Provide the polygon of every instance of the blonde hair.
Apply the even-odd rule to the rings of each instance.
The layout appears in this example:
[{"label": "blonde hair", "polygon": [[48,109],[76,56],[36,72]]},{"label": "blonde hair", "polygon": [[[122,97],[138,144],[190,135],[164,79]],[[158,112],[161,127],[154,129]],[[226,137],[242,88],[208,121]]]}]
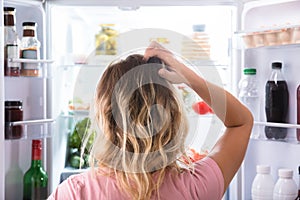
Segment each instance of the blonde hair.
[{"label": "blonde hair", "polygon": [[103,74],[96,88],[95,103],[94,107],[95,111],[95,117],[94,122],[98,128],[96,137],[90,153],[91,157],[90,162],[91,167],[97,166],[108,168],[111,173],[105,173],[110,176],[114,175],[118,183],[118,187],[123,192],[125,197],[132,199],[150,199],[154,191],[159,195],[159,188],[167,170],[176,169],[176,173],[180,173],[181,169],[176,160],[182,155],[187,160],[189,160],[185,152],[185,141],[188,131],[187,121],[184,110],[174,86],[159,76],[158,71],[162,66],[158,64],[148,64],[143,59],[143,55],[129,55],[127,58],[116,63],[110,64]]}]

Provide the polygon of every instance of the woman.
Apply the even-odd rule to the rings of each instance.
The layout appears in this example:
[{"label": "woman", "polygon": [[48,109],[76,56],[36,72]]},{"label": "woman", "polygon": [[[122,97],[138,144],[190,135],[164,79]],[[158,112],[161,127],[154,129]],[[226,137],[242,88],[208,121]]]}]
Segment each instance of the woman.
[{"label": "woman", "polygon": [[[206,81],[192,70],[176,59],[172,53],[155,42],[152,42],[143,55],[132,55],[123,60],[108,66],[97,86],[95,101],[95,122],[98,134],[94,142],[91,152],[91,170],[71,177],[58,186],[49,199],[202,199],[206,200],[221,199],[229,184],[240,166],[246,151],[253,123],[253,119],[248,109],[241,104],[235,97],[221,88]],[[226,127],[225,132],[206,157],[194,163],[189,159],[186,153],[185,141],[188,130],[187,123],[182,104],[172,84],[184,83],[192,89],[212,108],[214,112],[222,121]],[[151,57],[156,57],[163,61],[166,67],[159,64],[146,64]]]}]

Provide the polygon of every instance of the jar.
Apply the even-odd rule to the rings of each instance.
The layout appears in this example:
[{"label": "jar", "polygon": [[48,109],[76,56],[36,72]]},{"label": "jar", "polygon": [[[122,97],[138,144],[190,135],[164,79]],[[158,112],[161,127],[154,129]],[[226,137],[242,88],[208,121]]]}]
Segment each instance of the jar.
[{"label": "jar", "polygon": [[23,129],[22,125],[18,125],[12,126],[11,127],[10,122],[21,121],[23,121],[23,112],[22,101],[5,101],[5,139],[18,139],[22,137],[23,135]]},{"label": "jar", "polygon": [[[23,36],[21,42],[21,49],[20,54],[21,58],[26,59],[40,60],[40,43],[36,35],[36,26],[37,26],[36,22],[23,22]],[[40,76],[40,64],[38,63],[29,63],[25,62],[27,63],[22,63],[21,70],[21,75],[24,76]]]},{"label": "jar", "polygon": [[96,55],[116,55],[117,53],[117,38],[118,32],[116,31],[115,26],[114,24],[101,24],[100,27],[101,27],[101,31],[95,36],[96,48]]},{"label": "jar", "polygon": [[4,7],[4,58],[4,62],[5,76],[20,76],[20,63],[15,62],[11,62],[12,59],[18,59],[19,57],[19,42],[18,35],[16,30],[15,21],[15,16],[16,12],[14,7]]}]

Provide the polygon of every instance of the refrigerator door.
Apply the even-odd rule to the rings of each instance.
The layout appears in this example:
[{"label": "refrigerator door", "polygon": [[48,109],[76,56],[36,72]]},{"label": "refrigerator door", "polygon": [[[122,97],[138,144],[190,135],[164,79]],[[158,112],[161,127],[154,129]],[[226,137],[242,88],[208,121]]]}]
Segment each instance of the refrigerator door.
[{"label": "refrigerator door", "polygon": [[[288,168],[293,170],[294,174],[293,178],[298,184],[297,170],[300,163],[299,157],[300,149],[300,145],[296,138],[296,128],[300,128],[296,120],[296,89],[300,82],[299,77],[299,64],[298,59],[300,51],[300,47],[299,42],[294,38],[299,36],[297,32],[300,22],[300,15],[298,11],[300,7],[300,1],[259,1],[245,4],[244,9],[241,16],[242,20],[241,30],[237,34],[241,41],[242,46],[239,46],[241,53],[241,66],[236,66],[240,72],[243,67],[253,67],[257,69],[257,79],[259,87],[260,101],[260,109],[259,118],[255,123],[254,130],[258,132],[259,138],[251,138],[242,169],[235,180],[236,185],[231,185],[230,193],[237,196],[231,196],[231,199],[251,199],[251,188],[253,180],[256,174],[256,165],[264,164],[271,166],[271,174],[276,182],[278,178],[278,169],[283,168]],[[289,100],[287,123],[283,124],[267,124],[265,110],[265,85],[271,73],[271,64],[274,60],[283,62],[282,72],[288,84]],[[280,127],[287,129],[287,136],[284,140],[268,139],[265,135],[265,125],[270,125]],[[245,40],[244,36],[249,37]],[[237,81],[234,85],[238,86]]]}]

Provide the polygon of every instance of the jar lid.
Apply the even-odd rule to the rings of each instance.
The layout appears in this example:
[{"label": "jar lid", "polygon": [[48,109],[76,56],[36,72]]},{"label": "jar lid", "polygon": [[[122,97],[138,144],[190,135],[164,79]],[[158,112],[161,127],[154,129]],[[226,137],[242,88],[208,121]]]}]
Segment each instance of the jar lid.
[{"label": "jar lid", "polygon": [[255,75],[256,73],[256,69],[254,68],[245,68],[243,71],[245,75]]},{"label": "jar lid", "polygon": [[16,106],[22,106],[22,101],[15,100],[17,101],[5,101],[5,107]]},{"label": "jar lid", "polygon": [[293,171],[290,169],[279,169],[278,172],[279,177],[284,178],[292,178],[293,176]]},{"label": "jar lid", "polygon": [[23,21],[22,26],[36,26],[36,22],[24,22]]},{"label": "jar lid", "polygon": [[15,11],[15,8],[13,7],[4,7],[4,9],[2,10],[7,11]]},{"label": "jar lid", "polygon": [[270,172],[270,166],[266,165],[257,165],[256,168],[256,172],[262,174],[269,174]]},{"label": "jar lid", "polygon": [[273,62],[272,65],[272,69],[281,69],[282,67],[282,63],[280,62]]}]

